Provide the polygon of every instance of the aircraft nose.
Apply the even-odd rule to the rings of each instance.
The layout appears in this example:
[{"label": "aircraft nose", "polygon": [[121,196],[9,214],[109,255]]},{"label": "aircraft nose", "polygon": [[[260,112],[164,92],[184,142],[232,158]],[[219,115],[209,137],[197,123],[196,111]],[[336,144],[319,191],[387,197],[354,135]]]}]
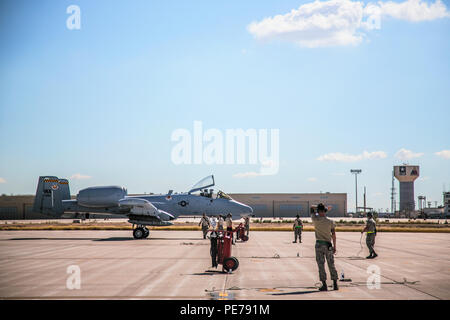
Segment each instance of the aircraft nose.
[{"label": "aircraft nose", "polygon": [[239,202],[235,201],[238,206],[239,213],[244,214],[253,213],[253,209],[249,206]]},{"label": "aircraft nose", "polygon": [[253,210],[250,206],[244,205],[246,208],[246,213],[251,213],[249,214],[253,213]]}]

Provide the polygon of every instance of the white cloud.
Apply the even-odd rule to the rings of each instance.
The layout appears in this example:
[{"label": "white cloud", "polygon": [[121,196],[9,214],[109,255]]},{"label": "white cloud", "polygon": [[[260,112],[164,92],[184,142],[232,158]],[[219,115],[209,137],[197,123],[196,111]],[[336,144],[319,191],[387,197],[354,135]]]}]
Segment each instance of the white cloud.
[{"label": "white cloud", "polygon": [[289,13],[266,18],[258,22],[253,22],[247,27],[248,31],[258,39],[266,39],[277,38],[292,41],[306,47],[314,47],[359,44],[362,40],[362,36],[357,34],[356,31],[359,27],[363,16],[363,8],[361,2],[355,2],[347,0],[332,0],[323,2],[317,1],[301,5],[297,10],[293,9]]},{"label": "white cloud", "polygon": [[254,177],[266,175],[258,172],[242,172],[244,173],[239,173],[233,174],[232,178],[243,178]]},{"label": "white cloud", "polygon": [[366,37],[363,31],[380,28],[381,18],[388,17],[415,22],[444,18],[450,16],[445,5],[439,0],[429,4],[422,0],[409,0],[399,3],[390,1],[386,2],[368,3],[365,7],[362,1],[340,0],[330,0],[328,1],[316,1],[304,4],[297,9],[293,9],[288,13],[265,18],[260,21],[254,21],[247,26],[247,30],[257,39],[277,39],[290,41],[305,47],[317,47],[357,45]]},{"label": "white cloud", "polygon": [[437,155],[445,159],[450,159],[450,150],[443,150],[439,152],[434,153],[436,154],[434,155]]},{"label": "white cloud", "polygon": [[311,177],[307,179],[307,181],[312,182],[316,182],[317,180],[317,178],[313,177]]},{"label": "white cloud", "polygon": [[90,179],[91,177],[92,176],[85,175],[78,173],[74,174],[69,178],[77,180]]},{"label": "white cloud", "polygon": [[404,20],[412,22],[429,21],[442,18],[450,17],[450,14],[447,10],[446,6],[440,0],[430,3],[420,0],[408,0],[403,2],[395,2],[391,1],[385,2],[379,1],[377,5],[369,4],[365,9],[365,13],[369,13],[374,10],[383,16],[391,17],[397,19]]},{"label": "white cloud", "polygon": [[6,183],[6,180],[5,179],[0,177],[0,183]]},{"label": "white cloud", "polygon": [[396,158],[402,160],[407,160],[415,158],[418,158],[424,155],[424,153],[415,153],[410,150],[409,150],[402,148],[395,154],[395,156]]},{"label": "white cloud", "polygon": [[387,157],[387,154],[383,151],[379,151],[369,152],[365,151],[361,154],[353,155],[337,152],[339,153],[329,153],[321,156],[317,158],[317,160],[322,161],[345,162],[355,162],[363,160],[365,160],[382,159]]}]

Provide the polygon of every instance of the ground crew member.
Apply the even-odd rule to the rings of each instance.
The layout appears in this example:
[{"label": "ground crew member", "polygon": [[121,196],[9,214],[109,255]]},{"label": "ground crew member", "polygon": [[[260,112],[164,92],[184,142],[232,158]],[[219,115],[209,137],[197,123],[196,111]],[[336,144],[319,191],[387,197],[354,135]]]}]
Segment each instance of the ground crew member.
[{"label": "ground crew member", "polygon": [[201,224],[203,235],[203,239],[206,239],[206,237],[210,223],[209,218],[205,215],[207,214],[203,213],[203,217],[201,219],[199,223],[199,227]]},{"label": "ground crew member", "polygon": [[218,218],[218,230],[222,231],[224,230],[223,226],[224,224],[224,220],[222,216],[223,215],[219,215]]},{"label": "ground crew member", "polygon": [[[335,226],[333,221],[325,216],[327,210],[321,202],[317,207],[317,212],[315,212],[314,208],[311,208],[311,216],[313,224],[314,224],[316,241],[315,248],[316,260],[318,267],[320,280],[323,286],[318,289],[321,291],[327,291],[327,287],[326,280],[327,276],[325,270],[324,264],[326,259],[330,273],[333,282],[334,290],[338,290],[337,279],[338,281],[338,275],[334,263],[334,255],[336,252],[336,241]],[[331,242],[332,239],[333,245]]]},{"label": "ground crew member", "polygon": [[218,264],[217,263],[217,256],[218,252],[217,243],[217,238],[218,236],[217,231],[213,230],[212,230],[209,237],[210,239],[211,246],[210,247],[210,253],[212,261],[212,267],[217,268]]},{"label": "ground crew member", "polygon": [[361,233],[366,232],[367,232],[366,239],[366,244],[369,250],[370,254],[366,259],[372,259],[378,256],[374,250],[375,239],[377,230],[376,229],[376,223],[371,212],[370,211],[367,215],[368,219],[365,227]]},{"label": "ground crew member", "polygon": [[233,229],[232,220],[232,215],[230,212],[227,216],[226,220],[227,230],[227,231],[231,233],[232,242],[233,246],[235,244],[234,241]]},{"label": "ground crew member", "polygon": [[301,239],[303,224],[299,216],[300,215],[296,215],[296,219],[294,221],[293,227],[295,238],[296,239],[292,242],[295,243],[297,242],[297,236],[299,239],[299,243],[302,243]]},{"label": "ground crew member", "polygon": [[217,221],[215,217],[213,215],[210,219],[211,228],[214,230],[215,230],[217,225]]},{"label": "ground crew member", "polygon": [[247,216],[245,217],[244,218],[244,223],[247,237],[249,234],[250,224],[250,220],[248,216]]}]

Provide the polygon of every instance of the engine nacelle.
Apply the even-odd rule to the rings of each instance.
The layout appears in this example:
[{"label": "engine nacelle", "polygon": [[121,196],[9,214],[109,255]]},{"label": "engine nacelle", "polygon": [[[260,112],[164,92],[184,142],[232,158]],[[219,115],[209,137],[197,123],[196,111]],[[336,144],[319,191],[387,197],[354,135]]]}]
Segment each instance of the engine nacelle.
[{"label": "engine nacelle", "polygon": [[122,207],[128,207],[131,209],[130,214],[147,215],[157,215],[157,208],[148,201],[144,199],[136,198],[126,198],[128,199],[123,199],[119,202],[119,206]]},{"label": "engine nacelle", "polygon": [[87,207],[113,207],[118,205],[118,201],[124,198],[127,194],[127,189],[117,186],[107,186],[105,187],[90,187],[79,191],[77,197],[77,201],[79,205]]},{"label": "engine nacelle", "polygon": [[174,220],[176,218],[171,214],[162,210],[158,210],[158,213],[161,220],[166,221]]}]

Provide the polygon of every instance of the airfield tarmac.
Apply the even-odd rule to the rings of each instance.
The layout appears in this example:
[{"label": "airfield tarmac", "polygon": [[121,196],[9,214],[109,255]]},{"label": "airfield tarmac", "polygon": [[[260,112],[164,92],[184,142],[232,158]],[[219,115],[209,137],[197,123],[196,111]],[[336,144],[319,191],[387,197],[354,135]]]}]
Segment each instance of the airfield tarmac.
[{"label": "airfield tarmac", "polygon": [[[232,249],[234,254],[239,260],[239,268],[231,274],[220,273],[221,266],[217,269],[210,268],[209,240],[203,240],[199,231],[164,231],[152,230],[148,240],[133,240],[130,231],[0,231],[0,298],[5,299],[218,299],[336,299],[450,299],[450,235],[446,233],[379,233],[376,240],[376,249],[379,257],[373,260],[363,259],[368,253],[363,236],[361,251],[359,232],[337,232],[337,252],[335,262],[338,273],[344,272],[345,278],[351,278],[352,282],[340,282],[340,291],[319,292],[314,286],[319,281],[314,252],[314,232],[303,232],[303,244],[293,243],[293,232],[251,232],[249,242],[238,242]],[[68,289],[66,285],[68,277],[67,268],[72,265],[80,266],[81,289]],[[380,288],[367,288],[368,272],[368,267],[380,270]],[[332,284],[328,277],[328,285]]]}]

